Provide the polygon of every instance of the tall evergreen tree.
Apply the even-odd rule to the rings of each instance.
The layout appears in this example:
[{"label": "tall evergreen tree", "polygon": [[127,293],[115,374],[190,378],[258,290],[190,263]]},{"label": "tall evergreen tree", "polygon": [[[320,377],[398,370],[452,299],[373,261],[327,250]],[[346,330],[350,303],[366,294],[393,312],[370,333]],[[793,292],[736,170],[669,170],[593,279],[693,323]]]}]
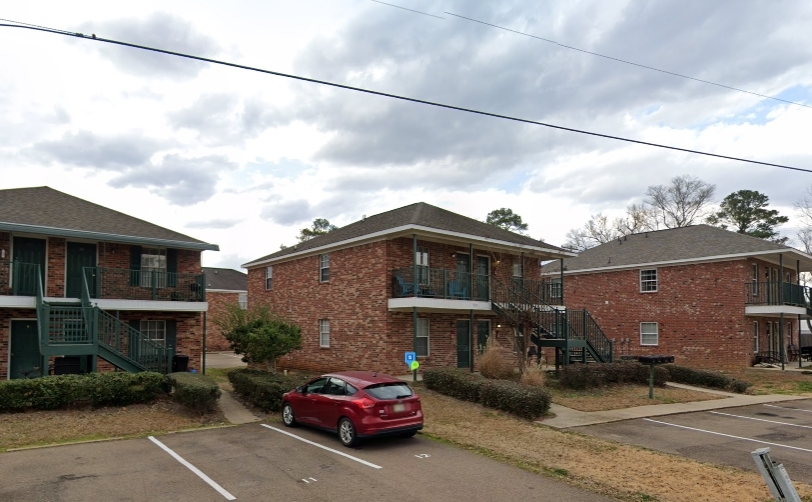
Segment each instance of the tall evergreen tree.
[{"label": "tall evergreen tree", "polygon": [[726,229],[730,228],[738,233],[749,235],[783,244],[787,241],[787,237],[781,238],[775,227],[789,221],[788,217],[779,215],[778,211],[773,209],[767,209],[769,202],[768,196],[757,191],[749,190],[740,190],[729,195],[721,202],[719,211],[712,214],[706,219],[707,223]]}]

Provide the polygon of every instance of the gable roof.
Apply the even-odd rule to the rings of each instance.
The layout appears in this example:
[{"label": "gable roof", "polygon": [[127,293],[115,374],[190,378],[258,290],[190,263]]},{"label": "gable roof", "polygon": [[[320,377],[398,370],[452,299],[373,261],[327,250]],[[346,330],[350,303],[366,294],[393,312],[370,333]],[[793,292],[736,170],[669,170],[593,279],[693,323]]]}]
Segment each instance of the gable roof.
[{"label": "gable roof", "polygon": [[56,190],[46,186],[0,190],[0,230],[21,232],[46,233],[50,235],[104,240],[140,244],[149,244],[201,250],[220,250],[216,244],[209,244],[177,232]]},{"label": "gable roof", "polygon": [[[792,254],[791,260],[801,260],[801,270],[812,269],[812,257],[794,248],[746,235],[703,224],[692,226],[633,234],[583,251],[575,258],[564,259],[565,273],[581,272],[634,267],[639,265],[666,264],[685,262],[731,260],[754,256],[761,256],[767,259],[783,254]],[[555,262],[544,265],[542,274],[560,273],[559,263]]]},{"label": "gable roof", "polygon": [[206,275],[206,285],[207,289],[236,291],[247,291],[247,274],[238,270],[223,268],[203,267],[202,270]]},{"label": "gable roof", "polygon": [[314,252],[318,250],[351,245],[360,241],[410,235],[414,233],[422,235],[443,235],[453,240],[485,243],[485,245],[507,249],[522,250],[552,257],[574,256],[575,254],[524,235],[518,234],[426,203],[420,202],[365,218],[343,227],[265,256],[243,265],[247,268],[269,262]]}]

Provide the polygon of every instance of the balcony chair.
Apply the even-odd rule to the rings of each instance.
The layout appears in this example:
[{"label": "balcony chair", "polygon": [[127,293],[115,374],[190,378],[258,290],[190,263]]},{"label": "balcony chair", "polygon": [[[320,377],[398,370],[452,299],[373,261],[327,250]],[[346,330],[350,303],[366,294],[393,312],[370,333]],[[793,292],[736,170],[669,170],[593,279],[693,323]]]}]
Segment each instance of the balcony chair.
[{"label": "balcony chair", "polygon": [[[403,297],[414,294],[414,283],[408,283],[403,280],[402,276],[398,275],[395,278],[400,289],[401,296]],[[421,291],[418,285],[417,291],[417,295],[420,295]]]}]

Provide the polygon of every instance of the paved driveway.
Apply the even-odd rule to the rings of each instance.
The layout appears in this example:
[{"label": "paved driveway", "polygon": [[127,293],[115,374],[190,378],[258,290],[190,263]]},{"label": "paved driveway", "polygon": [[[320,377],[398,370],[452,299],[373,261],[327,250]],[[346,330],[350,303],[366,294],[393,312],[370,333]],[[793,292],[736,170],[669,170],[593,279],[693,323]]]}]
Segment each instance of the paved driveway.
[{"label": "paved driveway", "polygon": [[240,500],[416,502],[421,501],[563,500],[589,502],[611,500],[477,455],[418,437],[404,440],[396,438],[368,442],[358,449],[343,448],[334,436],[304,428],[287,429],[275,424],[252,424],[239,427],[164,435],[157,438],[83,444],[0,454],[0,501],[75,501],[100,500],[135,501],[207,501]]},{"label": "paved driveway", "polygon": [[772,460],[783,463],[792,479],[806,483],[812,483],[812,399],[771,404],[762,404],[742,407],[633,420],[575,428],[571,430],[594,436],[684,456],[711,463],[734,466],[753,471],[757,470],[749,452],[762,447],[770,447]]}]

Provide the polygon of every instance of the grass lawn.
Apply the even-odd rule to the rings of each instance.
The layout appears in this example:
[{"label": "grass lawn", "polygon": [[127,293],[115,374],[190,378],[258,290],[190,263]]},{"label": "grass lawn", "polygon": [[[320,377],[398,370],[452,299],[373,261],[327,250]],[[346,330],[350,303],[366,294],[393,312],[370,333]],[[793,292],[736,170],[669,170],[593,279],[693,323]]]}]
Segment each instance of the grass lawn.
[{"label": "grass lawn", "polygon": [[610,386],[604,388],[575,391],[570,389],[560,389],[552,382],[544,388],[551,393],[553,403],[584,412],[602,411],[658,404],[666,404],[719,399],[725,397],[719,395],[702,392],[666,387],[654,387],[654,399],[649,399],[649,386],[633,384]]},{"label": "grass lawn", "polygon": [[[464,448],[542,475],[550,476],[580,487],[625,501],[693,502],[698,500],[711,501],[763,502],[772,499],[760,474],[733,468],[710,465],[685,458],[585,436],[577,433],[557,430],[527,421],[471,403],[464,402],[427,390],[420,381],[417,386],[426,416],[424,434],[434,439]],[[794,483],[805,502],[812,502],[812,486]]]},{"label": "grass lawn", "polygon": [[0,414],[0,451],[15,448],[57,444],[98,439],[128,437],[136,437],[202,427],[228,424],[219,412],[203,416],[190,412],[168,398],[161,398],[150,404],[139,404],[122,407],[112,407],[93,409],[89,407],[78,409],[35,411],[16,413]]},{"label": "grass lawn", "polygon": [[[783,371],[770,369],[748,368],[744,368],[739,370],[721,372],[729,376],[752,383],[751,393],[760,395],[763,394],[774,394],[803,395],[812,397],[812,371],[808,374],[795,371]],[[793,364],[797,365],[797,361]]]}]

